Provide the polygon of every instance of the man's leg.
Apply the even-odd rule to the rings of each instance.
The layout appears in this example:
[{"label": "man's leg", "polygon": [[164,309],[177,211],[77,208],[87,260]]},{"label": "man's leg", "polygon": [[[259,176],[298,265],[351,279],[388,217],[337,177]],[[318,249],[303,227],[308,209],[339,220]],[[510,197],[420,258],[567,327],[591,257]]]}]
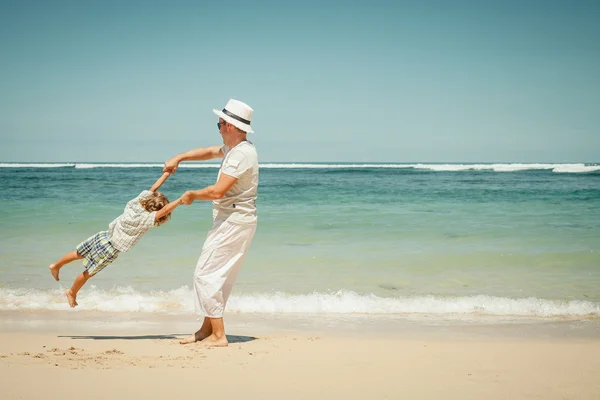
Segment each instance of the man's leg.
[{"label": "man's leg", "polygon": [[212,334],[212,325],[209,318],[205,317],[202,325],[200,329],[192,335],[180,341],[180,344],[188,344],[196,342],[201,341],[208,337]]},{"label": "man's leg", "polygon": [[[213,245],[213,237],[219,233],[222,226],[214,227],[209,233],[203,247],[201,255],[198,261],[194,275],[194,288],[198,307],[204,315],[222,315],[230,293],[236,278],[244,260],[246,253],[257,226],[251,226],[227,224],[222,232],[225,237],[231,237],[226,241],[218,241]],[[229,346],[225,333],[223,317],[205,317],[202,327],[195,334],[179,342],[185,344],[201,341],[203,345],[219,347]],[[220,279],[225,278],[218,289],[218,280],[213,279],[216,271]],[[214,276],[207,281],[206,276]]]},{"label": "man's leg", "polygon": [[228,341],[225,334],[223,318],[209,318],[210,322],[212,326],[212,334],[204,339],[201,343],[203,345],[213,347],[224,347],[228,346]]},{"label": "man's leg", "polygon": [[60,268],[66,264],[78,259],[84,258],[76,251],[71,251],[63,256],[60,260],[55,263],[50,265],[49,268],[52,275],[56,281],[59,281],[59,272]]},{"label": "man's leg", "polygon": [[78,292],[83,286],[91,277],[87,270],[86,270],[77,277],[74,282],[71,288],[66,291],[65,293],[67,297],[69,304],[72,308],[78,305],[76,301],[76,297]]},{"label": "man's leg", "polygon": [[[197,263],[193,278],[194,284],[194,289],[196,297],[196,308],[198,313],[206,315],[206,310],[202,309],[201,302],[201,291],[199,277],[200,272],[209,259],[211,254],[213,253],[212,248],[210,245],[211,239],[216,235],[217,231],[214,227],[208,234],[202,249],[202,252]],[[189,344],[201,341],[208,337],[212,334],[212,325],[209,317],[204,317],[203,323],[200,329],[193,334],[185,338],[178,343],[182,344]]]},{"label": "man's leg", "polygon": [[[242,231],[238,231],[237,238],[237,246],[229,249],[231,256],[228,261],[228,271],[225,275],[227,276],[222,287],[222,309],[224,309],[230,295],[239,272],[245,259],[247,251],[256,230],[256,226],[237,227]],[[206,346],[219,347],[223,347],[228,346],[228,341],[225,333],[223,317],[216,317],[214,318],[209,318],[212,326],[212,334],[203,340],[202,344]],[[234,249],[238,251],[231,251]]]}]

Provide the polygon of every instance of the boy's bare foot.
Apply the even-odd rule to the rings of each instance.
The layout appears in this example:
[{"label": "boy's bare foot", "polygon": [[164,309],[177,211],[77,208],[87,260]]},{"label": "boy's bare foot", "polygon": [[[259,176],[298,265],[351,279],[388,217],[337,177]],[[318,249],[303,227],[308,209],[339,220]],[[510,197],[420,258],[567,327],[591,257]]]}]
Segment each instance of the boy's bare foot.
[{"label": "boy's bare foot", "polygon": [[199,330],[192,335],[191,335],[179,341],[180,344],[189,344],[201,341],[210,336],[210,333],[206,333],[201,331],[202,330]]},{"label": "boy's bare foot", "polygon": [[59,281],[59,268],[56,267],[56,264],[51,264],[49,267],[50,271],[52,275],[56,281]]},{"label": "boy's bare foot", "polygon": [[68,300],[69,305],[73,308],[79,304],[76,301],[76,295],[74,294],[73,293],[71,289],[68,289],[65,293]]},{"label": "boy's bare foot", "polygon": [[201,345],[208,347],[227,347],[228,345],[228,341],[225,335],[220,338],[218,338],[214,335],[210,335],[201,341]]}]

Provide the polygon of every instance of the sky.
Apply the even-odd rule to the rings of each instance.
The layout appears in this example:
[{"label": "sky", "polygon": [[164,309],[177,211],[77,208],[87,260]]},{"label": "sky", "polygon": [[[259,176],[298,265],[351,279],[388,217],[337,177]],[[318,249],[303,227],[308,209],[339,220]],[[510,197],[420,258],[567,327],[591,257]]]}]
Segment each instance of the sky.
[{"label": "sky", "polygon": [[246,102],[254,109],[250,139],[256,146],[262,162],[600,162],[600,1],[450,0],[333,2],[231,1],[8,1],[0,0],[0,162],[161,162],[182,151],[221,143],[212,108],[222,109],[230,97]]}]

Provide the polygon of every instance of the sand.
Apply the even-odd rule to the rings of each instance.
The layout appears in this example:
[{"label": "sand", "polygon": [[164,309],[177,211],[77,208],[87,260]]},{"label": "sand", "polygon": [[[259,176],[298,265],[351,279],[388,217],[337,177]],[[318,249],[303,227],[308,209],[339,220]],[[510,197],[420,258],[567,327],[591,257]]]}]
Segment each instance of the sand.
[{"label": "sand", "polygon": [[1,399],[64,399],[79,398],[126,399],[135,398],[154,399],[205,398],[238,399],[592,399],[600,399],[600,332],[596,332],[597,325],[591,325],[584,335],[570,333],[580,331],[572,324],[562,325],[561,331],[538,324],[536,330],[521,330],[516,325],[483,329],[471,325],[439,330],[439,335],[420,335],[418,330],[387,331],[383,334],[367,331],[353,332],[328,329],[298,329],[299,324],[290,322],[287,329],[255,329],[262,323],[259,316],[251,316],[230,325],[229,348],[207,348],[199,344],[181,346],[176,340],[190,332],[168,331],[169,326],[188,329],[196,325],[195,321],[175,323],[167,319],[161,323],[128,325],[108,318],[101,326],[90,323],[90,315],[79,324],[76,315],[62,321],[34,319],[4,312],[0,314],[0,353]]}]

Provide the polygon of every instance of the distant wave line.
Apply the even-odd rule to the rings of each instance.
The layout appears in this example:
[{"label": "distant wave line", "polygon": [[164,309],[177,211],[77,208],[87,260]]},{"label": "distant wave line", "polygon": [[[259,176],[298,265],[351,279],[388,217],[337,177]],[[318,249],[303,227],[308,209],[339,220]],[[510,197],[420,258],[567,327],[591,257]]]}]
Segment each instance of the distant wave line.
[{"label": "distant wave line", "polygon": [[[558,173],[584,173],[600,171],[600,164],[572,163],[504,163],[456,164],[448,163],[444,164],[422,163],[401,164],[397,163],[380,163],[376,164],[364,163],[261,163],[259,167],[267,169],[394,169],[407,169],[442,172],[482,171],[505,172],[515,172],[533,170],[548,170]],[[84,169],[107,168],[163,168],[163,163],[0,163],[0,168],[67,168]],[[180,168],[218,168],[221,164],[215,163],[180,164]]]}]

